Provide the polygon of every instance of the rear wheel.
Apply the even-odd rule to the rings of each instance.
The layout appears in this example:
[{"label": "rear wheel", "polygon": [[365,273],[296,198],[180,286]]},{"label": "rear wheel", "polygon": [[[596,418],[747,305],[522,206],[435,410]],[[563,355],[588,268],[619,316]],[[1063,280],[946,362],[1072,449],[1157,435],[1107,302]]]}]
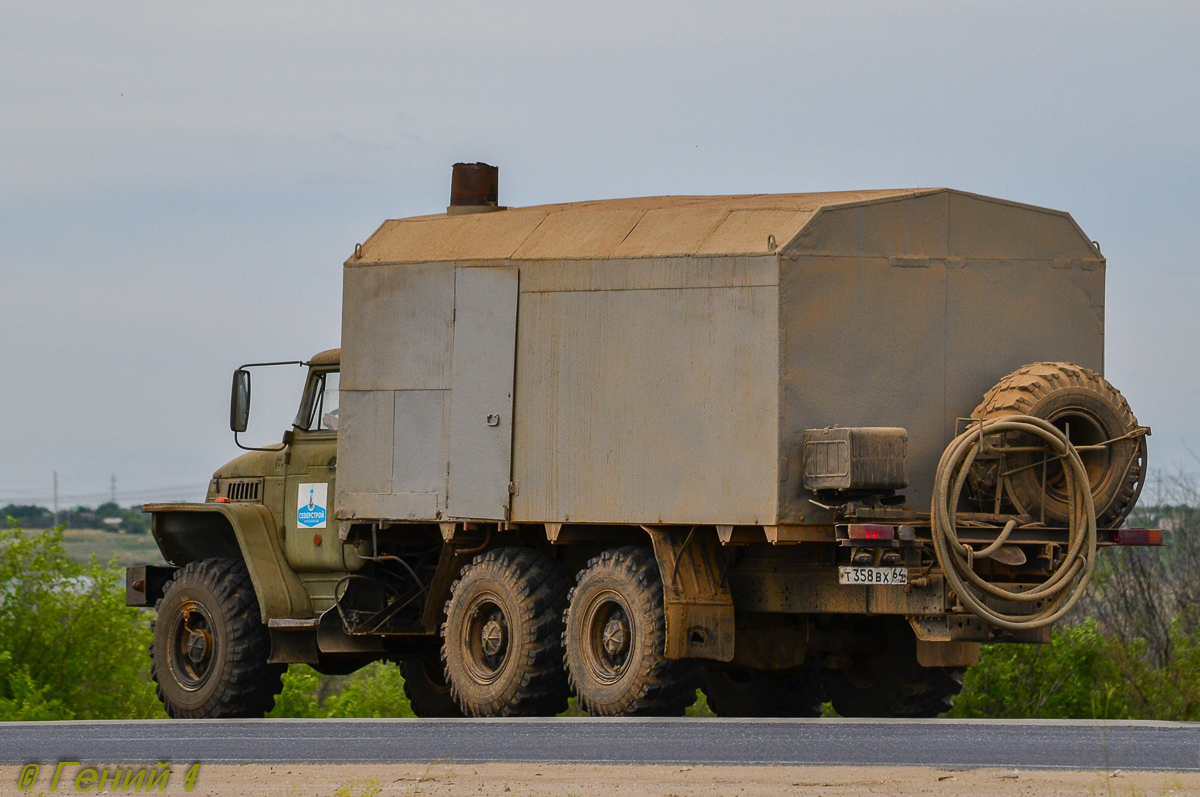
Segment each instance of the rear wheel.
[{"label": "rear wheel", "polygon": [[859,638],[868,643],[867,649],[853,654],[847,667],[826,672],[824,682],[826,691],[835,710],[844,717],[928,718],[937,716],[950,710],[955,696],[961,691],[965,668],[937,667],[923,668],[917,660],[916,639],[908,622],[902,618],[886,618],[866,622],[859,630]]},{"label": "rear wheel", "polygon": [[808,666],[775,671],[735,667],[711,668],[704,675],[702,688],[707,699],[708,707],[717,715],[723,717],[819,717],[825,697],[819,672]]},{"label": "rear wheel", "polygon": [[404,681],[403,687],[406,696],[415,715],[420,718],[459,718],[464,716],[452,694],[450,686],[446,681],[444,666],[438,658],[423,658],[421,659],[405,659],[399,664]]},{"label": "rear wheel", "polygon": [[559,564],[537,550],[518,548],[500,548],[476,557],[453,585],[442,630],[445,675],[455,701],[465,716],[551,716],[565,711],[569,694],[562,658],[562,616],[567,594],[567,579]]},{"label": "rear wheel", "polygon": [[662,587],[654,554],[646,547],[629,546],[606,551],[592,560],[578,576],[570,598],[565,621],[565,647],[568,674],[580,707],[597,716],[649,715],[654,716],[679,716],[695,701],[697,685],[693,663],[664,657],[666,633]]},{"label": "rear wheel", "polygon": [[287,665],[269,664],[270,646],[269,632],[261,620],[257,599],[245,563],[234,559],[209,559],[192,562],[180,570],[163,587],[163,598],[158,601],[151,648],[152,672],[157,694],[171,718],[259,718],[273,707],[275,697],[282,689],[281,677]]}]

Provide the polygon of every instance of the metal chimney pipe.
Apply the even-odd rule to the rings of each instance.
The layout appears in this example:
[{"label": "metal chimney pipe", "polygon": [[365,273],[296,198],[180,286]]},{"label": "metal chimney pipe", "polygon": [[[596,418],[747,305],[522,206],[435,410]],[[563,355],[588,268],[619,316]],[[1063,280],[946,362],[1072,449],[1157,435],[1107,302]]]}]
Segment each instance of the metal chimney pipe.
[{"label": "metal chimney pipe", "polygon": [[447,212],[453,215],[468,213],[486,212],[504,209],[498,205],[498,167],[480,163],[457,163],[453,165],[450,202]]}]

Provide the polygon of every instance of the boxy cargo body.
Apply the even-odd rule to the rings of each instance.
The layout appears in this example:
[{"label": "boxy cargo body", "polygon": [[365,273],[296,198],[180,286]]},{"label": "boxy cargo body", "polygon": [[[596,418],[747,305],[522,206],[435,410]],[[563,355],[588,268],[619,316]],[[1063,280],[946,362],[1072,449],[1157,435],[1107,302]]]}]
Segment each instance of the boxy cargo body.
[{"label": "boxy cargo body", "polygon": [[627,199],[386,221],[345,265],[341,402],[336,513],[345,530],[352,522],[482,520],[551,524],[662,524],[766,527],[767,539],[803,539],[803,527],[833,522],[801,485],[804,430],[828,427],[901,427],[908,431],[908,506],[928,507],[938,457],[996,378],[1028,363],[1059,360],[1103,372],[1104,258],[1066,213],[944,189],[809,194]]}]

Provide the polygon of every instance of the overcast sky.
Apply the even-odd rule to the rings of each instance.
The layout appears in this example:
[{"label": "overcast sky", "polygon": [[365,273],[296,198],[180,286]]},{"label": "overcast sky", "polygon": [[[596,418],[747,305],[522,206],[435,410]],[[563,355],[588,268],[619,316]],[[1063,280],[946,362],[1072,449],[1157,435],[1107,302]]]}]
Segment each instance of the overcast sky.
[{"label": "overcast sky", "polygon": [[[303,358],[339,344],[341,263],[385,219],[444,210],[452,162],[483,160],[500,166],[503,205],[660,194],[737,193],[946,186],[1070,211],[1108,257],[1107,376],[1127,395],[1140,421],[1153,427],[1152,468],[1174,467],[1200,446],[1200,279],[1196,267],[1200,179],[1200,4],[1188,3],[845,2],[631,3],[223,3],[4,3],[0,11],[0,363],[0,502],[48,501],[56,469],[65,503],[102,501],[115,473],[120,502],[200,497],[213,470],[237,453],[227,427],[230,371],[243,361]],[[278,439],[297,393],[282,381],[255,383],[255,417],[264,439]]]}]

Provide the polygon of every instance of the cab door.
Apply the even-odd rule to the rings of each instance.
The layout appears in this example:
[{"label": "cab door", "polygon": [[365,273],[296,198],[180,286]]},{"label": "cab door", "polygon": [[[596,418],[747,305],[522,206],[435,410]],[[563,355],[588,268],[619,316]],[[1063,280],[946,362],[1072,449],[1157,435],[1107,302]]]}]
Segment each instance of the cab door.
[{"label": "cab door", "polygon": [[335,370],[319,371],[315,369],[310,375],[302,408],[293,428],[285,481],[284,508],[284,554],[293,569],[299,572],[342,571],[347,569],[332,506],[335,490],[337,442],[339,373]]}]

